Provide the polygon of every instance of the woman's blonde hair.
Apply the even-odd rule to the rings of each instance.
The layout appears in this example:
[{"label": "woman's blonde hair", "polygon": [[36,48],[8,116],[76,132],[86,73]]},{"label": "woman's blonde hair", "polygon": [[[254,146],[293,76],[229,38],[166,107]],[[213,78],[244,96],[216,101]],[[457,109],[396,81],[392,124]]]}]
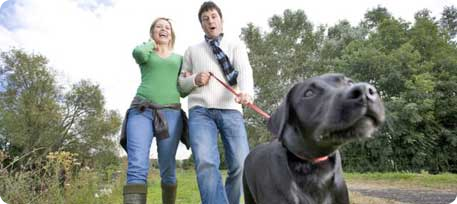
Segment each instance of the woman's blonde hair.
[{"label": "woman's blonde hair", "polygon": [[174,47],[175,42],[175,38],[176,38],[172,24],[170,19],[168,18],[162,17],[158,17],[160,18],[156,18],[151,25],[150,30],[150,37],[153,38],[153,31],[155,26],[159,20],[164,20],[168,22],[170,24],[171,34],[172,39],[171,40],[169,43],[169,47],[172,48]]}]

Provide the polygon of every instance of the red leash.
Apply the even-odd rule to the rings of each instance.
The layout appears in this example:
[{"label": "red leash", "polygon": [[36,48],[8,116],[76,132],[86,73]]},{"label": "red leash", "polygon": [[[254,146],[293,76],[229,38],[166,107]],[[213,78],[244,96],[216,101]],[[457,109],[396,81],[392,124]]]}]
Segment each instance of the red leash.
[{"label": "red leash", "polygon": [[[262,110],[257,106],[253,103],[247,103],[246,106],[247,106],[262,116],[266,119],[269,119],[270,117],[271,116]],[[214,78],[227,89],[232,93],[237,96],[239,96],[239,93],[238,93],[230,86],[222,81],[218,78],[211,72],[209,72],[210,76],[212,76]]]},{"label": "red leash", "polygon": [[[249,103],[245,105],[247,106],[253,110],[258,113],[266,119],[270,119],[270,115],[265,112],[259,108],[259,107],[252,103]],[[210,76],[214,77],[217,81],[221,84],[232,93],[237,96],[239,96],[239,93],[238,93],[230,86],[218,78],[211,72],[209,72]],[[325,156],[312,159],[303,158],[303,157],[295,155],[301,159],[305,160],[310,161],[315,164],[324,161],[328,160],[328,156]]]}]

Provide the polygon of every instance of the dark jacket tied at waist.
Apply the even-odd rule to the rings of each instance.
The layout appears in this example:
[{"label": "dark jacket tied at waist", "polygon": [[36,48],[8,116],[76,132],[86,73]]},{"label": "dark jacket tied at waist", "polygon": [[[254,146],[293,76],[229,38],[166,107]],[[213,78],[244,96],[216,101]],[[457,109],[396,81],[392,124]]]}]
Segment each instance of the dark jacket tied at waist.
[{"label": "dark jacket tied at waist", "polygon": [[[180,140],[186,147],[188,150],[190,147],[188,129],[187,121],[187,117],[185,113],[181,108],[181,104],[173,104],[163,105],[152,103],[147,100],[143,99],[139,97],[134,97],[134,98],[129,109],[136,108],[142,112],[147,108],[152,109],[153,113],[153,118],[154,135],[159,139],[164,139],[168,137],[168,125],[166,120],[162,113],[158,110],[168,108],[180,110],[182,115],[183,125],[182,136],[181,134]],[[126,128],[128,119],[128,115],[129,111],[127,109],[123,122],[121,131],[121,135],[120,144],[127,153],[127,137]]]}]

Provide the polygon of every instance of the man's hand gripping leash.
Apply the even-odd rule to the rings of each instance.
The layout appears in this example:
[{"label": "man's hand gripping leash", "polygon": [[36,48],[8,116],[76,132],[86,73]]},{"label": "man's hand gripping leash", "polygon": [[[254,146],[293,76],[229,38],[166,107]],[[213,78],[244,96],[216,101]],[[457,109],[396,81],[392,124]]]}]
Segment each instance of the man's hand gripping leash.
[{"label": "man's hand gripping leash", "polygon": [[[250,102],[246,104],[245,105],[247,106],[265,118],[265,119],[269,119],[270,117],[271,116],[262,110],[257,106],[254,103]],[[222,81],[218,78],[211,72],[209,72],[210,76],[214,78],[215,79],[227,89],[236,96],[239,96],[240,94],[236,92],[233,88],[224,82]]]}]

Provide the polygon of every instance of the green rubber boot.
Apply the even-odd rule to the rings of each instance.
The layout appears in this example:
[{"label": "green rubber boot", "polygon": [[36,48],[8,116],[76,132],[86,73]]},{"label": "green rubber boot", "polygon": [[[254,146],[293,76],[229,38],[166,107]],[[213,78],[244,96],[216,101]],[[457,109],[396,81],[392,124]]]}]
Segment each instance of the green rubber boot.
[{"label": "green rubber boot", "polygon": [[177,184],[169,185],[170,184],[165,184],[161,183],[162,195],[162,200],[163,204],[175,204],[176,198]]},{"label": "green rubber boot", "polygon": [[124,200],[124,204],[146,204],[147,196],[147,185],[145,184],[128,184],[124,186],[123,191]]}]

